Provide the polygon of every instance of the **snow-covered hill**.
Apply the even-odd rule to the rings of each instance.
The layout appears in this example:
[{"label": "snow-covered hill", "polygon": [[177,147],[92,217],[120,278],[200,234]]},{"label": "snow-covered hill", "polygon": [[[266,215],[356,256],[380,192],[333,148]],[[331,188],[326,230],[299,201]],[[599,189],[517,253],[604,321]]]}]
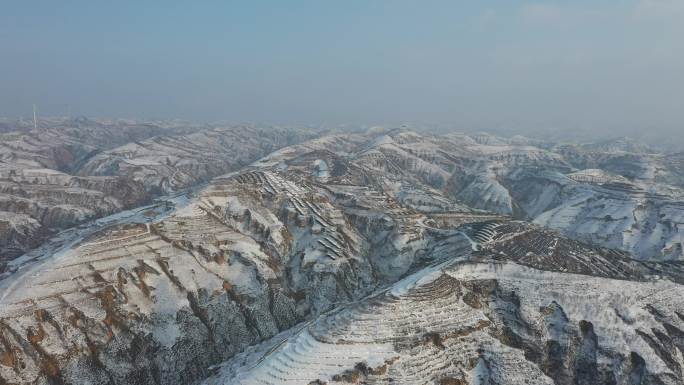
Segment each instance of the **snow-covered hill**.
[{"label": "snow-covered hill", "polygon": [[619,256],[566,240],[535,228],[514,223],[494,225],[483,231],[491,236],[482,243],[483,250],[474,253],[457,255],[445,263],[422,269],[380,292],[295,327],[237,356],[218,367],[205,384],[343,384],[347,383],[450,384],[652,384],[680,384],[682,377],[682,340],[684,321],[681,312],[682,280],[663,266],[651,265],[652,272]]},{"label": "snow-covered hill", "polygon": [[[343,136],[314,141],[278,152],[239,172],[218,178],[194,197],[179,196],[136,212],[126,212],[97,221],[109,223],[95,232],[77,232],[50,255],[38,255],[33,259],[21,258],[10,263],[10,274],[0,282],[1,347],[13,358],[7,366],[0,365],[0,378],[9,383],[75,383],[86,380],[92,383],[183,384],[207,375],[208,366],[229,358],[246,347],[269,338],[342,303],[358,299],[424,265],[448,258],[456,250],[472,250],[472,245],[466,236],[452,236],[439,229],[440,223],[498,218],[470,210],[448,211],[457,207],[439,192],[416,181],[409,190],[379,173],[364,172],[358,164],[320,148],[335,143],[340,148],[357,146],[356,137]],[[329,164],[327,176],[320,176],[320,164]]]},{"label": "snow-covered hill", "polygon": [[194,186],[213,177],[242,167],[280,147],[301,141],[313,135],[313,131],[304,129],[259,128],[250,126],[220,127],[195,126],[180,122],[151,122],[55,119],[43,121],[37,131],[18,124],[16,131],[0,134],[0,272],[5,262],[39,245],[50,234],[93,219],[147,203],[154,197]]},{"label": "snow-covered hill", "polygon": [[[63,183],[123,180],[159,198],[139,208],[117,207],[97,215],[102,218],[71,227],[18,258],[9,260],[0,276],[0,384],[237,384],[399,383],[404,384],[681,384],[684,361],[681,245],[682,199],[676,156],[627,152],[624,146],[561,146],[520,138],[506,139],[488,135],[432,135],[400,130],[329,134],[308,140],[308,129],[215,128],[142,139],[91,154],[73,171],[59,171],[47,165],[24,167],[2,178],[16,178],[6,188],[25,189],[26,202],[46,202],[54,210],[88,196]],[[3,227],[11,240],[42,228],[25,204]],[[104,211],[118,188],[91,203]],[[15,192],[7,201],[14,205],[24,202]],[[215,176],[206,186],[196,184]]]}]

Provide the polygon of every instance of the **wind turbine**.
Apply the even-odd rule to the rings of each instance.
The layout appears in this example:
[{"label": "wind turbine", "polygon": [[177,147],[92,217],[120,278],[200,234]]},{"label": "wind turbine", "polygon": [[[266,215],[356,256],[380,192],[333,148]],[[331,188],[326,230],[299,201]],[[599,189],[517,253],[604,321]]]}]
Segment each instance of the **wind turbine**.
[{"label": "wind turbine", "polygon": [[34,103],[33,105],[33,114],[34,130],[38,129],[37,128],[36,110],[36,106]]}]

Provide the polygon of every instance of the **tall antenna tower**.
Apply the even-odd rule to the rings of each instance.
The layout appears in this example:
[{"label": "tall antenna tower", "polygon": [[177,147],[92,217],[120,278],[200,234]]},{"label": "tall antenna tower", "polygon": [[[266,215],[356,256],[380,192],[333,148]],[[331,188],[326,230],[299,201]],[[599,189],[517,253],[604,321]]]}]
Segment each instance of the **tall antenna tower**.
[{"label": "tall antenna tower", "polygon": [[38,129],[37,128],[36,110],[36,106],[34,103],[33,105],[33,114],[34,130]]}]

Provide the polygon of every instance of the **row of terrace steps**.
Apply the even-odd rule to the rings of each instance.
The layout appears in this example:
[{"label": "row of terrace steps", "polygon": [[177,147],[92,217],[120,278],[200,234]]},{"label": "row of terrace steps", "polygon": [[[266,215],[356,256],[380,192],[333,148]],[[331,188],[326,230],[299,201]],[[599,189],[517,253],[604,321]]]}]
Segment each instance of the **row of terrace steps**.
[{"label": "row of terrace steps", "polygon": [[[391,358],[397,356],[392,346],[397,343],[407,343],[425,352],[416,356],[418,360],[413,372],[404,379],[417,379],[432,370],[449,367],[450,357],[425,344],[425,334],[432,332],[447,333],[465,325],[475,325],[483,316],[460,301],[458,283],[452,278],[443,276],[398,298],[388,294],[382,295],[348,309],[344,309],[317,321],[288,342],[289,347],[282,347],[260,366],[249,371],[250,379],[239,384],[288,384],[297,381],[308,381],[353,368],[355,364],[366,361],[365,354],[357,353],[371,351],[381,357]],[[476,347],[462,348],[463,362],[476,355]]]},{"label": "row of terrace steps", "polygon": [[350,258],[345,242],[339,234],[337,228],[323,213],[324,211],[318,203],[306,199],[302,199],[296,196],[294,196],[289,199],[290,204],[295,210],[297,214],[303,217],[309,216],[314,223],[320,226],[322,235],[317,241],[318,245],[324,248],[326,255],[333,260],[340,258]]},{"label": "row of terrace steps", "polygon": [[475,324],[480,318],[479,314],[460,300],[460,292],[453,278],[444,276],[424,286],[414,289],[407,294],[398,298],[389,294],[377,297],[350,308],[345,309],[329,316],[310,326],[311,332],[318,339],[329,343],[360,344],[369,341],[377,343],[413,343],[422,339],[426,333],[448,330],[455,325]]},{"label": "row of terrace steps", "polygon": [[250,384],[269,385],[301,385],[318,378],[325,378],[332,374],[341,373],[346,369],[354,367],[356,363],[365,361],[368,354],[381,357],[393,355],[393,347],[374,344],[368,344],[362,347],[351,345],[341,345],[322,342],[313,337],[306,328],[302,332],[292,337],[275,351],[271,353],[270,357],[232,383],[244,385]]},{"label": "row of terrace steps", "polygon": [[8,314],[14,314],[18,315],[37,309],[48,309],[64,306],[57,298],[69,298],[69,302],[74,306],[79,303],[89,303],[95,300],[87,293],[117,281],[117,274],[122,268],[128,271],[132,271],[144,264],[151,266],[157,266],[157,261],[161,254],[168,254],[172,246],[158,236],[151,233],[131,235],[124,239],[107,240],[102,243],[91,242],[77,248],[75,253],[65,257],[49,269],[41,270],[38,275],[33,275],[26,291],[14,295],[10,298],[6,309]]},{"label": "row of terrace steps", "polygon": [[528,265],[563,271],[571,270],[580,273],[626,279],[634,277],[634,268],[628,264],[623,256],[618,253],[608,251],[602,254],[601,249],[586,246],[579,242],[565,239],[543,230],[533,229],[525,229],[512,225],[505,224],[496,229],[497,233],[495,237],[488,245],[488,250],[495,255],[502,255],[506,257]]}]

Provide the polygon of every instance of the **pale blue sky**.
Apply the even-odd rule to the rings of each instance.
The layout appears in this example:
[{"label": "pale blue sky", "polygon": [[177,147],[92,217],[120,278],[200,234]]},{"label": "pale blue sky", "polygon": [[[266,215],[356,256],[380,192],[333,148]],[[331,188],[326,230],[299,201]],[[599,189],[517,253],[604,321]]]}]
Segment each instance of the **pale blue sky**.
[{"label": "pale blue sky", "polygon": [[73,113],[91,116],[169,118],[175,117],[201,121],[217,120],[298,123],[452,122],[461,127],[579,127],[684,130],[684,0],[564,1],[356,1],[62,1],[2,0],[0,12],[0,116],[30,116],[32,103],[38,103],[41,114],[63,114],[69,105]]}]

